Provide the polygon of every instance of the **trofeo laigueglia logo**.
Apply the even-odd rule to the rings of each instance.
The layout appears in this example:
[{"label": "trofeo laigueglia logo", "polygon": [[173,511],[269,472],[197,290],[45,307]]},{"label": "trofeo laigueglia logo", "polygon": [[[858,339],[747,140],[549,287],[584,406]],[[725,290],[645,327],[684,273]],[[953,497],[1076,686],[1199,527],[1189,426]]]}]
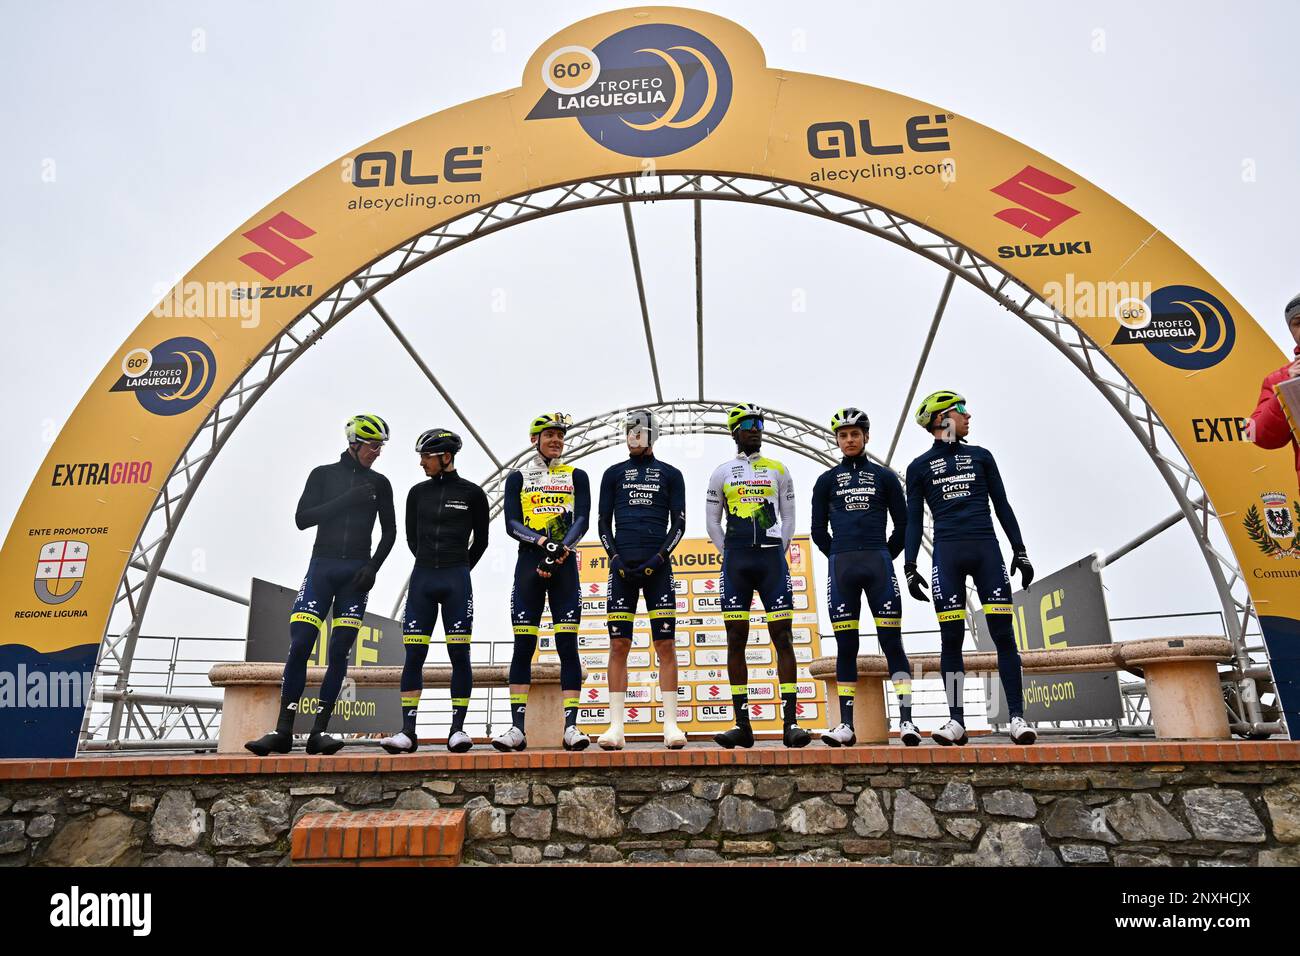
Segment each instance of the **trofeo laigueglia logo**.
[{"label": "trofeo laigueglia logo", "polygon": [[1142,344],[1159,361],[1175,368],[1190,371],[1208,369],[1226,358],[1235,344],[1235,326],[1229,310],[1217,297],[1202,289],[1188,285],[1169,285],[1156,290],[1143,302],[1133,302],[1139,307],[1128,309],[1119,319],[1121,324],[1112,345]]},{"label": "trofeo laigueglia logo", "polygon": [[113,392],[131,392],[145,409],[156,415],[169,416],[183,413],[195,407],[207,394],[215,380],[216,362],[212,349],[205,343],[193,337],[183,336],[166,340],[151,348],[135,348],[128,352],[122,363],[123,374],[109,389]]},{"label": "trofeo laigueglia logo", "polygon": [[617,32],[592,48],[565,46],[552,51],[543,63],[543,77],[547,89],[525,119],[530,120],[573,118],[596,143],[619,154],[645,158],[674,154],[699,143],[718,127],[730,105],[734,85],[729,65],[718,47],[698,32],[673,24],[643,24]]}]

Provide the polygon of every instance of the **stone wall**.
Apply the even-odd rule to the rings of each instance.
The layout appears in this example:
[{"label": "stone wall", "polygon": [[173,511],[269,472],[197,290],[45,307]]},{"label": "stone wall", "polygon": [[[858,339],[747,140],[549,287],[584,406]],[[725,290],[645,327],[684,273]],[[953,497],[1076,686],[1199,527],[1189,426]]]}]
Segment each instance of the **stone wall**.
[{"label": "stone wall", "polygon": [[435,775],[403,772],[114,778],[92,780],[0,782],[0,865],[268,866],[288,864],[288,830],[301,814],[355,809],[461,807],[468,811],[465,864],[753,859],[852,860],[905,864],[1043,865],[1300,865],[1300,764],[1211,764],[845,766],[720,767],[677,768],[667,773],[627,769],[463,771]]}]

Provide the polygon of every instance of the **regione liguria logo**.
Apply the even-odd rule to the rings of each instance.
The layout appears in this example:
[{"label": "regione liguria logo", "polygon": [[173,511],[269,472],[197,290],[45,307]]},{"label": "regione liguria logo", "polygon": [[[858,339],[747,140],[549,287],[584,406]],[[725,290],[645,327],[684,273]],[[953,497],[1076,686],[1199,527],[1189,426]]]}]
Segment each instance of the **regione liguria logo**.
[{"label": "regione liguria logo", "polygon": [[698,32],[675,24],[643,24],[617,32],[590,49],[570,45],[553,50],[543,63],[543,80],[548,88],[525,119],[530,120],[573,118],[594,141],[618,154],[640,157],[658,157],[680,152],[701,142],[715,130],[729,109],[734,85],[729,65],[718,47]]},{"label": "regione liguria logo", "polygon": [[1300,557],[1300,536],[1297,532],[1296,515],[1300,513],[1300,502],[1294,502],[1288,507],[1287,495],[1279,492],[1261,494],[1262,514],[1259,506],[1252,504],[1243,522],[1247,535],[1263,554],[1276,559],[1287,557]]},{"label": "regione liguria logo", "polygon": [[1189,371],[1211,368],[1227,357],[1235,343],[1235,325],[1228,309],[1217,297],[1202,289],[1188,285],[1170,285],[1156,290],[1145,300],[1127,300],[1121,326],[1111,344],[1142,344],[1156,358],[1166,365]]},{"label": "regione liguria logo", "polygon": [[215,380],[216,360],[211,348],[199,339],[184,336],[166,340],[150,349],[138,348],[129,352],[122,361],[123,374],[110,390],[114,392],[132,391],[142,406],[151,413],[164,416],[180,414],[194,408],[207,394]]},{"label": "regione liguria logo", "polygon": [[62,604],[74,597],[80,589],[84,577],[89,548],[85,541],[61,540],[46,543],[41,548],[34,581],[35,593],[42,602],[52,605]]}]

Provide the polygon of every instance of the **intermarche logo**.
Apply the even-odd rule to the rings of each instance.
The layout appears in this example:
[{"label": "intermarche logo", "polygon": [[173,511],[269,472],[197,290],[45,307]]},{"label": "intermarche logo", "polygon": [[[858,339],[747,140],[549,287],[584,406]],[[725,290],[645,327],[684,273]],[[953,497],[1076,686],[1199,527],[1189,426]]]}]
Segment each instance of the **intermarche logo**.
[{"label": "intermarche logo", "polygon": [[1041,239],[1070,219],[1079,214],[1079,210],[1051,197],[1069,193],[1075,189],[1074,185],[1047,173],[1028,164],[1013,176],[989,190],[994,194],[1015,204],[993,214],[996,218]]},{"label": "intermarche logo", "polygon": [[315,231],[286,212],[281,212],[241,235],[256,245],[263,251],[248,253],[239,257],[239,261],[250,267],[269,281],[274,281],[293,268],[311,259],[312,255],[290,240],[308,238],[315,235]]}]

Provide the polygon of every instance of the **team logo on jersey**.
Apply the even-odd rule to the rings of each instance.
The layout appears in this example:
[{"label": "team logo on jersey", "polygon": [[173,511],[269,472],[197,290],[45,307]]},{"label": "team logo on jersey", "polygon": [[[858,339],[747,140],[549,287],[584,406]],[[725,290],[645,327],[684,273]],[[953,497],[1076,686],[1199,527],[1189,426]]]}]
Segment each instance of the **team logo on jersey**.
[{"label": "team logo on jersey", "polygon": [[931,469],[932,475],[941,475],[946,473],[947,469],[947,463],[945,458],[936,458],[930,460],[928,463]]},{"label": "team logo on jersey", "polygon": [[1248,536],[1264,555],[1277,559],[1288,557],[1300,557],[1300,536],[1297,532],[1295,515],[1300,513],[1300,502],[1293,502],[1288,506],[1286,494],[1278,492],[1261,494],[1262,514],[1259,506],[1251,504],[1243,523]]},{"label": "team logo on jersey", "polygon": [[80,589],[84,577],[88,546],[85,541],[61,540],[45,544],[41,548],[34,581],[35,593],[42,602],[52,605],[62,604],[74,597]]}]

